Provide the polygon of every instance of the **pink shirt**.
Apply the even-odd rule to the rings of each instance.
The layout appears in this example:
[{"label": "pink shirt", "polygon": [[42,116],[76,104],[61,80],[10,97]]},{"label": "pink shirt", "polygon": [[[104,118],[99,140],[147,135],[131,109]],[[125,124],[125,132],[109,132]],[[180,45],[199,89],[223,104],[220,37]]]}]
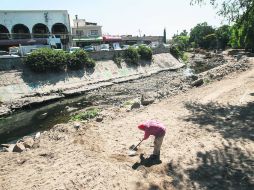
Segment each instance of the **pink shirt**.
[{"label": "pink shirt", "polygon": [[156,137],[164,136],[166,132],[166,128],[163,124],[159,122],[154,120],[149,120],[151,121],[147,121],[143,123],[144,127],[144,130],[145,132],[143,140],[144,140],[148,139],[150,135],[154,135]]}]

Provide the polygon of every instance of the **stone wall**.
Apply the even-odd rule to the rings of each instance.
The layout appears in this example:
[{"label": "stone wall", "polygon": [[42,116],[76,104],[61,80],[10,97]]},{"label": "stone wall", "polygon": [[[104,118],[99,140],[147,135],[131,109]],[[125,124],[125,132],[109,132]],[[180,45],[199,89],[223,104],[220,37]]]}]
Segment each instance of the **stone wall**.
[{"label": "stone wall", "polygon": [[104,60],[112,60],[114,55],[114,54],[119,53],[123,53],[124,51],[125,50],[122,50],[118,51],[105,51],[91,52],[89,53],[91,58],[97,61]]},{"label": "stone wall", "polygon": [[[10,58],[0,58],[0,71],[6,71],[15,69],[16,70],[23,69],[23,62],[24,58],[18,57],[14,57]],[[110,60],[112,60],[115,53],[122,53],[126,50],[121,50],[119,51],[109,51],[91,52],[89,53],[91,58],[92,58],[97,61]],[[152,50],[154,55],[162,53],[169,53],[169,48],[160,47]]]},{"label": "stone wall", "polygon": [[[89,53],[91,57],[92,58],[97,61],[102,60],[112,60],[114,55],[114,54],[118,53],[122,53],[126,50],[122,50],[118,51],[105,51],[91,52]],[[170,53],[170,49],[168,48],[162,47],[158,47],[160,48],[153,49],[153,54],[168,53]]]},{"label": "stone wall", "polygon": [[159,48],[153,49],[153,52],[154,56],[156,54],[166,53],[170,53],[170,48],[161,47],[157,47]]},{"label": "stone wall", "polygon": [[25,58],[15,57],[12,57],[8,58],[0,58],[0,71],[18,70],[23,69],[23,59]]}]

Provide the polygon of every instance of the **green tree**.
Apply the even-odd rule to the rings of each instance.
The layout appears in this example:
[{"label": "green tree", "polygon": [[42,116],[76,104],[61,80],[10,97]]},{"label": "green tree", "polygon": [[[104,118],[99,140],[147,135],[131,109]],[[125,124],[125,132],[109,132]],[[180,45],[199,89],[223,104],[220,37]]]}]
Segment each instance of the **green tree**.
[{"label": "green tree", "polygon": [[236,24],[238,29],[240,30],[240,39],[238,39],[242,42],[243,40],[244,48],[247,50],[252,50],[250,51],[254,52],[254,9],[250,11],[252,11],[252,14],[249,14],[247,18],[241,20]]},{"label": "green tree", "polygon": [[140,59],[147,60],[147,61],[151,61],[152,59],[152,49],[143,45],[140,45],[138,48],[138,54],[140,55]]},{"label": "green tree", "polygon": [[188,36],[188,32],[185,30],[183,30],[180,34],[180,36]]},{"label": "green tree", "polygon": [[216,34],[214,33],[210,34],[209,34],[203,37],[203,44],[205,44],[203,47],[205,48],[216,49],[217,45],[217,41]]},{"label": "green tree", "polygon": [[164,28],[163,38],[163,42],[166,43],[167,39],[166,41],[166,28]]},{"label": "green tree", "polygon": [[217,48],[221,49],[225,49],[229,44],[231,36],[231,27],[228,25],[224,25],[220,27],[216,30],[215,35],[216,33],[217,47]]},{"label": "green tree", "polygon": [[181,35],[177,36],[174,36],[172,40],[173,40],[173,44],[177,46],[180,51],[186,51],[188,49],[189,45],[189,36]]},{"label": "green tree", "polygon": [[[245,50],[249,50],[253,52],[254,52],[254,28],[253,24],[248,22],[244,22],[243,24],[239,25],[235,24],[232,28],[231,31],[232,35],[231,36],[230,43],[233,48],[244,48]],[[254,23],[254,20],[253,21]]]},{"label": "green tree", "polygon": [[125,60],[127,63],[138,64],[139,58],[138,50],[132,47],[130,47],[126,50],[125,50],[124,54]]},{"label": "green tree", "polygon": [[228,19],[230,21],[238,21],[241,17],[241,21],[242,20],[248,19],[249,15],[252,15],[253,13],[254,5],[254,1],[252,0],[191,0],[191,4],[203,4],[207,1],[217,9],[218,9],[218,14],[223,17]]},{"label": "green tree", "polygon": [[210,47],[214,42],[210,40],[215,40],[212,38],[210,38],[207,36],[215,33],[215,29],[211,26],[210,26],[205,22],[203,23],[198,24],[193,28],[191,29],[189,42],[192,43],[194,42],[196,46],[207,49],[210,48]]},{"label": "green tree", "polygon": [[[231,22],[235,22],[235,24],[232,31],[231,44],[234,47],[243,47],[246,49],[250,49],[253,53],[254,51],[254,0],[222,0],[224,1],[216,0],[210,0],[209,2],[213,5],[219,9],[218,14],[226,18]],[[206,0],[192,0],[190,1],[194,4],[200,4],[206,2]]]},{"label": "green tree", "polygon": [[243,48],[245,47],[244,42],[244,31],[243,27],[240,27],[235,24],[235,26],[234,24],[231,28],[231,33],[230,44],[232,48]]},{"label": "green tree", "polygon": [[185,62],[186,62],[188,58],[184,52],[187,51],[190,46],[189,43],[189,39],[188,32],[185,30],[184,30],[179,34],[181,35],[176,34],[173,36],[172,41],[172,46],[170,48],[170,53],[177,59],[181,59]]}]

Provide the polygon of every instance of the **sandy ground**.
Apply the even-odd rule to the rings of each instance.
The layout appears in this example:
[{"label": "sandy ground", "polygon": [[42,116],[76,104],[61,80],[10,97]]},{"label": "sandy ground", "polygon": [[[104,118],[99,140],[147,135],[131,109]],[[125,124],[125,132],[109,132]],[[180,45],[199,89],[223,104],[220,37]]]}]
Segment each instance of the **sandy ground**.
[{"label": "sandy ground", "polygon": [[[245,72],[239,74],[235,73],[228,76],[223,80],[214,82],[202,87],[189,90],[189,91],[140,109],[129,112],[121,108],[113,108],[106,111],[108,116],[100,123],[92,122],[84,124],[77,130],[73,127],[73,123],[59,124],[49,131],[42,134],[39,143],[39,147],[23,153],[0,153],[0,189],[6,190],[37,189],[134,189],[142,190],[147,189],[254,189],[254,75],[254,67]],[[161,149],[161,163],[152,163],[140,158],[143,153],[145,158],[153,151],[153,138],[149,139],[140,146],[137,156],[129,157],[128,152],[129,146],[138,142],[143,135],[137,128],[138,124],[147,119],[155,119],[164,123],[167,127],[167,132]]]}]

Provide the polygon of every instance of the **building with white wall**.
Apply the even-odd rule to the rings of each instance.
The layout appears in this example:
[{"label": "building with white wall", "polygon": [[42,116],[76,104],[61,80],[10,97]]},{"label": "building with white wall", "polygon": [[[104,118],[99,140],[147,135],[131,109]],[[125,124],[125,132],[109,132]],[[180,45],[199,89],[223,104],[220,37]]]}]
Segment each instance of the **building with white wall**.
[{"label": "building with white wall", "polygon": [[97,23],[89,22],[88,22],[84,19],[78,19],[77,15],[76,14],[76,19],[73,20],[72,34],[73,36],[73,45],[76,46],[83,46],[91,44],[98,43],[102,42],[102,26],[97,25]]},{"label": "building with white wall", "polygon": [[37,41],[42,38],[47,38],[48,36],[53,34],[61,38],[62,42],[67,47],[70,41],[69,38],[71,31],[69,16],[67,10],[7,10],[0,10],[0,47],[20,44],[32,42]]}]

